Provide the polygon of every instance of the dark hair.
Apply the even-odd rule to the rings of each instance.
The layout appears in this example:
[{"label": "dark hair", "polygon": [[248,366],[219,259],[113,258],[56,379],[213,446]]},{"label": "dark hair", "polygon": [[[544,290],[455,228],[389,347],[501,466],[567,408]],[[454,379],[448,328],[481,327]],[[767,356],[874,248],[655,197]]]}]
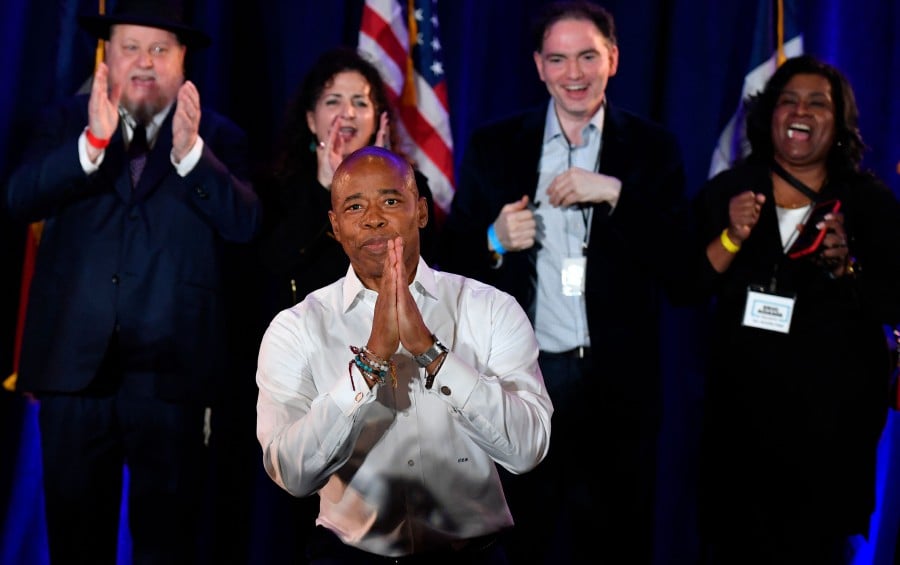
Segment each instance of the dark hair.
[{"label": "dark hair", "polygon": [[[387,111],[389,115],[389,123],[394,124],[394,116],[388,99],[387,88],[377,68],[353,48],[342,46],[325,52],[320,56],[306,74],[302,83],[289,102],[274,164],[273,171],[276,178],[282,179],[293,176],[300,170],[316,170],[317,164],[315,152],[311,148],[317,141],[307,124],[306,113],[315,110],[316,104],[325,89],[338,73],[351,71],[360,73],[370,85],[376,123],[375,132],[367,144],[374,143],[381,113]],[[396,127],[390,127],[390,147],[399,147]]]},{"label": "dark hair", "polygon": [[772,139],[772,118],[779,97],[789,81],[797,74],[810,74],[822,76],[828,81],[831,87],[835,119],[835,133],[834,144],[828,154],[826,166],[830,172],[858,172],[865,147],[858,126],[859,113],[852,88],[848,80],[837,68],[810,55],[802,55],[786,60],[770,78],[762,91],[748,97],[746,102],[748,109],[746,124],[747,137],[752,149],[751,155],[758,159],[771,160],[774,154],[774,147]]},{"label": "dark hair", "polygon": [[605,38],[613,45],[617,44],[614,19],[610,12],[599,5],[583,0],[555,2],[545,5],[534,20],[532,27],[534,49],[537,53],[542,51],[544,40],[549,28],[559,21],[569,19],[590,21],[594,24]]}]

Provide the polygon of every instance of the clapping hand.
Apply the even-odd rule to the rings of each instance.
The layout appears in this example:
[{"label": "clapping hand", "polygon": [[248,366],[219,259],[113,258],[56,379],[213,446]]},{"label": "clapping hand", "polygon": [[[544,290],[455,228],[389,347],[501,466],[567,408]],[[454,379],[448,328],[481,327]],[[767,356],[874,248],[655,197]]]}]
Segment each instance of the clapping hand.
[{"label": "clapping hand", "polygon": [[[115,132],[119,122],[118,107],[122,89],[120,85],[109,89],[108,80],[109,70],[106,63],[100,62],[95,71],[88,106],[88,126],[92,135],[97,139],[106,140],[110,139]],[[89,155],[93,161],[99,156],[101,150],[88,143]]]},{"label": "clapping hand", "polygon": [[375,144],[386,149],[390,150],[390,129],[388,115],[386,111],[381,113],[378,133],[377,131]]},{"label": "clapping hand", "polygon": [[340,137],[337,122],[341,115],[337,114],[334,117],[327,133],[325,140],[318,143],[316,147],[317,159],[317,179],[322,186],[329,189],[333,180],[334,172],[343,160],[343,150],[344,140]]},{"label": "clapping hand", "polygon": [[199,136],[199,127],[201,116],[200,97],[198,89],[191,81],[185,81],[178,90],[177,103],[172,124],[173,131],[172,154],[176,163],[180,163],[187,155],[195,145]]}]

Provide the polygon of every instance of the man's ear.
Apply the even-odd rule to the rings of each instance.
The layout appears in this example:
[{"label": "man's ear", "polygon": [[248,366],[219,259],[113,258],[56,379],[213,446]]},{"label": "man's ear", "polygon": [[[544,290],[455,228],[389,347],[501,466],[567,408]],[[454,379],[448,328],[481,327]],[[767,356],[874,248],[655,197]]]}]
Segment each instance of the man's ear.
[{"label": "man's ear", "polygon": [[340,243],[341,239],[339,225],[335,214],[333,210],[329,210],[328,215],[331,225],[333,234],[334,234],[336,240]]},{"label": "man's ear", "polygon": [[421,229],[425,227],[429,221],[427,199],[420,196],[417,203],[419,215],[419,228]]}]

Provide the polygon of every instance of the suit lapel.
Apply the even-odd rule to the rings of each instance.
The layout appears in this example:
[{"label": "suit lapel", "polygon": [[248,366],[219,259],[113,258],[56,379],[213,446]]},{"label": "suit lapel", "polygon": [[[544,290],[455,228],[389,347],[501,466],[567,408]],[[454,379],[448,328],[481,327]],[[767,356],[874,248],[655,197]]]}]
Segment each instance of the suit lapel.
[{"label": "suit lapel", "polygon": [[623,179],[629,169],[628,164],[629,158],[626,141],[623,134],[622,116],[613,108],[607,105],[603,127],[599,172],[616,178]]},{"label": "suit lapel", "polygon": [[[510,172],[517,176],[516,182],[511,185],[519,189],[527,187],[529,198],[534,201],[539,179],[539,168],[543,145],[543,139],[546,114],[546,106],[526,114],[522,124],[521,147],[522,163],[533,164],[529,166],[515,167]],[[515,199],[520,198],[516,194]]]}]

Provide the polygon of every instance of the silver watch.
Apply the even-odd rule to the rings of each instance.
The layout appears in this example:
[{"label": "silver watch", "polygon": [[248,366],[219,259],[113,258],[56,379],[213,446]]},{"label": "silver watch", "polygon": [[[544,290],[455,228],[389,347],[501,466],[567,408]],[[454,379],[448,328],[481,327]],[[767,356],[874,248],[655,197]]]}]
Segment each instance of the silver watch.
[{"label": "silver watch", "polygon": [[443,353],[448,352],[448,348],[444,346],[432,333],[432,337],[434,341],[433,345],[427,350],[421,354],[413,356],[417,364],[422,367],[426,367],[434,361]]}]

